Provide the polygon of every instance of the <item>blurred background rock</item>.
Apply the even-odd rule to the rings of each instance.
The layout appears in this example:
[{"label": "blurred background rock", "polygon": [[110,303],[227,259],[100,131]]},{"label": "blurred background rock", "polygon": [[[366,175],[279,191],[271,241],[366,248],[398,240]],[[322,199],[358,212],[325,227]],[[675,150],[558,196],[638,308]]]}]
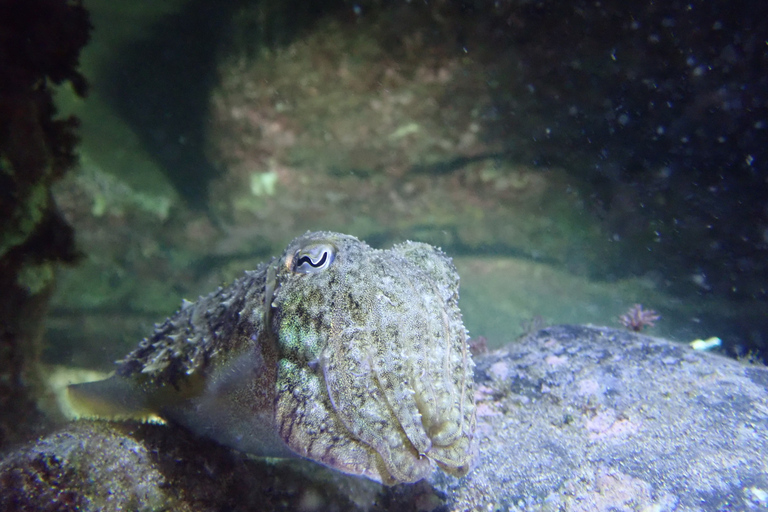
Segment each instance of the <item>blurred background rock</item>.
[{"label": "blurred background rock", "polygon": [[176,0],[167,2],[92,0],[93,41],[83,53],[82,71],[94,84],[86,102],[63,87],[57,104],[82,118],[81,168],[56,186],[55,201],[73,227],[84,258],[75,268],[62,270],[47,322],[47,362],[107,368],[186,298],[192,299],[282,250],[286,242],[307,229],[340,229],[380,247],[408,238],[437,244],[454,257],[462,278],[462,309],[471,334],[485,337],[491,347],[509,342],[534,324],[562,322],[617,324],[618,316],[636,302],[660,312],[663,318],[648,332],[684,341],[717,335],[731,354],[766,350],[766,252],[768,248],[766,36],[768,7],[758,3],[648,2],[453,1],[421,2],[281,2]]}]

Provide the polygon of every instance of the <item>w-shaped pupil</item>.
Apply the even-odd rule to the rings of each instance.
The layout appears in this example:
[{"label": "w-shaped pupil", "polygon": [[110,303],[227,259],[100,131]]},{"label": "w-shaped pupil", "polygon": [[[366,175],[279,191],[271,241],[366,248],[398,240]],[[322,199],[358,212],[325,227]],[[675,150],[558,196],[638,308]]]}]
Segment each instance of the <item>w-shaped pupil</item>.
[{"label": "w-shaped pupil", "polygon": [[328,257],[328,253],[324,251],[321,258],[315,263],[309,256],[304,256],[300,257],[298,261],[297,266],[301,266],[302,264],[306,263],[315,268],[318,268],[324,266],[326,261]]}]

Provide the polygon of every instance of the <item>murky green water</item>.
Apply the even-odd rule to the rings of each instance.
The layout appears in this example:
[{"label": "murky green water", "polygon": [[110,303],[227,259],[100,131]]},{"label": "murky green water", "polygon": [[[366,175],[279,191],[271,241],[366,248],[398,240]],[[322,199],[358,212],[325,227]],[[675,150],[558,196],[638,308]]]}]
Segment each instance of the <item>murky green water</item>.
[{"label": "murky green water", "polygon": [[[131,347],[185,298],[193,299],[279,251],[288,240],[310,228],[349,232],[378,247],[409,238],[434,243],[455,257],[462,279],[462,308],[469,331],[495,347],[512,341],[533,325],[568,322],[618,325],[618,316],[637,302],[663,316],[648,332],[682,341],[720,336],[729,352],[763,350],[765,337],[764,212],[746,228],[738,219],[759,209],[763,150],[759,140],[765,98],[740,92],[738,85],[752,83],[747,68],[765,69],[764,56],[747,42],[751,29],[710,8],[680,19],[649,6],[564,6],[496,3],[378,6],[374,3],[294,6],[243,2],[223,7],[196,1],[118,3],[89,1],[95,29],[81,66],[93,85],[89,98],[76,101],[60,90],[60,106],[82,118],[81,168],[57,188],[56,200],[76,229],[85,258],[76,268],[63,269],[48,323],[47,361],[65,365],[105,367]],[[719,132],[712,125],[722,118],[732,123]],[[734,190],[753,190],[740,200]]]}]

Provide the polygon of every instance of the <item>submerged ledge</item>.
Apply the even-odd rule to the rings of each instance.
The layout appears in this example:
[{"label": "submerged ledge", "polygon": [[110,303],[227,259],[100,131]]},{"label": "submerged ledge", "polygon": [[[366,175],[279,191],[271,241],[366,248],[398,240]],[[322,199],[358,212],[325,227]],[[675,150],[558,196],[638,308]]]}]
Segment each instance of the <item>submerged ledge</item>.
[{"label": "submerged ledge", "polygon": [[251,459],[177,428],[159,425],[84,421],[71,423],[48,435],[5,454],[0,465],[0,510],[32,509],[37,510],[243,510],[557,510],[717,510],[727,506],[740,511],[768,506],[768,477],[761,454],[768,453],[768,367],[751,366],[714,354],[698,352],[680,343],[604,327],[562,325],[543,329],[503,348],[476,358],[478,426],[473,470],[460,480],[435,471],[427,481],[388,488],[360,478],[343,475],[308,461]]}]

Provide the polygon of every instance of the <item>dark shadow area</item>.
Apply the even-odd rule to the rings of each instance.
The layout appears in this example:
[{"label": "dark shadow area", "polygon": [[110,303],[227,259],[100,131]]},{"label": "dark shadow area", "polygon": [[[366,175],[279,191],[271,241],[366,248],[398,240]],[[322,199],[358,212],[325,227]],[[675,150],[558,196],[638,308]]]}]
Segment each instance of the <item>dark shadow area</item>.
[{"label": "dark shadow area", "polygon": [[205,199],[207,182],[216,172],[204,156],[204,126],[209,90],[215,82],[215,58],[233,9],[237,7],[237,2],[216,3],[203,0],[191,0],[181,13],[164,19],[152,29],[152,35],[120,52],[122,57],[105,73],[102,86],[112,106],[135,130],[150,153],[154,155],[166,170],[171,181],[192,207],[203,207]]},{"label": "dark shadow area", "polygon": [[[768,4],[740,1],[727,4],[673,1],[661,4],[635,1],[497,2],[492,10],[480,0],[467,3],[459,27],[464,33],[469,54],[483,63],[494,105],[481,115],[489,140],[503,140],[504,148],[492,157],[539,167],[562,167],[575,177],[582,195],[617,249],[618,256],[592,268],[590,278],[610,282],[634,276],[646,276],[660,289],[692,304],[701,298],[720,300],[724,309],[705,318],[690,318],[690,329],[681,340],[703,332],[719,333],[730,355],[753,350],[766,354],[768,323],[755,311],[768,300],[768,71]],[[413,171],[449,175],[473,159],[461,158]],[[507,247],[488,245],[490,253],[508,254]],[[451,247],[459,255],[466,250]]]},{"label": "dark shadow area", "polygon": [[73,229],[63,217],[52,199],[51,189],[76,166],[79,121],[76,117],[61,118],[54,104],[53,86],[68,83],[79,96],[85,96],[88,84],[78,68],[81,49],[88,43],[91,29],[90,15],[80,2],[0,0],[0,447],[4,448],[37,432],[46,419],[38,407],[37,397],[42,388],[43,372],[39,364],[43,345],[43,326],[55,280],[55,271],[59,265],[75,263],[81,255],[75,245]]},{"label": "dark shadow area", "polygon": [[[626,253],[618,266],[600,270],[618,277],[642,273],[651,259],[673,288],[684,292],[717,293],[739,299],[768,298],[768,146],[765,142],[768,135],[768,5],[741,1],[727,5],[703,2],[670,2],[662,4],[581,1],[568,3],[546,2],[512,5],[484,25],[500,56],[489,76],[505,86],[497,88],[495,96],[499,136],[507,138],[512,157],[535,165],[562,166],[579,177],[591,206]],[[521,123],[529,135],[520,141]]]},{"label": "dark shadow area", "polygon": [[247,36],[255,51],[261,46],[273,47],[284,45],[326,13],[339,8],[343,2],[306,2],[292,1],[269,3],[250,0],[233,0],[225,2],[213,2],[209,0],[190,0],[180,13],[165,18],[152,27],[150,36],[124,49],[103,78],[103,87],[112,106],[137,132],[149,152],[157,158],[180,194],[192,208],[205,209],[208,182],[217,172],[205,155],[205,135],[210,91],[217,82],[217,58],[222,48],[236,38],[242,39],[243,34],[231,34],[232,18],[239,8],[249,3],[264,3],[263,15],[248,24],[251,31]]}]

